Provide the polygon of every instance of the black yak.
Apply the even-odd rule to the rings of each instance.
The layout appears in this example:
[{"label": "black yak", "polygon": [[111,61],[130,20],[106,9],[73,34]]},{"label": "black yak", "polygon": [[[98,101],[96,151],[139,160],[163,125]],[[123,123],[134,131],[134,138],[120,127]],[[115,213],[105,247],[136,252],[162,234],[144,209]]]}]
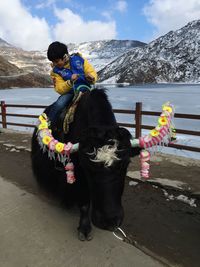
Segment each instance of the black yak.
[{"label": "black yak", "polygon": [[[104,89],[94,89],[83,94],[80,100],[75,113],[73,121],[70,125],[68,134],[64,134],[62,130],[63,121],[65,110],[60,115],[57,122],[57,128],[52,130],[52,135],[58,140],[64,143],[70,142],[74,144],[79,142],[79,148],[77,152],[69,154],[75,168],[75,173],[76,181],[72,184],[67,183],[65,170],[62,164],[56,159],[50,159],[48,155],[48,151],[43,151],[38,142],[37,133],[38,129],[35,129],[32,139],[32,154],[31,152],[33,170],[40,184],[56,191],[64,202],[77,202],[80,209],[80,219],[78,229],[78,236],[80,240],[89,240],[92,238],[91,233],[91,222],[99,228],[113,231],[121,225],[124,215],[121,201],[127,168],[130,160],[130,156],[138,154],[139,148],[131,148],[131,136],[128,130],[118,126],[110,104]],[[50,106],[45,111],[48,117],[48,111]]]}]

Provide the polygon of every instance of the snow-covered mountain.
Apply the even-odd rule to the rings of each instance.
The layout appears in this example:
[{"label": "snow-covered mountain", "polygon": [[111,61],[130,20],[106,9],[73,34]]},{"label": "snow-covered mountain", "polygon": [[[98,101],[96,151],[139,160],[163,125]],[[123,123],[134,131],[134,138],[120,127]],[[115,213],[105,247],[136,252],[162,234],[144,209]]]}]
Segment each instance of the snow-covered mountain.
[{"label": "snow-covered mountain", "polygon": [[115,82],[121,83],[126,82],[133,84],[142,83],[171,82],[200,82],[200,19],[187,24],[186,26],[176,31],[171,31],[165,35],[153,41],[144,47],[136,48],[122,55],[99,72],[100,81]]},{"label": "snow-covered mountain", "polygon": [[[36,84],[36,78],[38,81],[42,81],[42,77],[44,77],[44,84],[51,84],[48,80],[49,75],[51,67],[46,55],[47,51],[26,51],[20,48],[13,46],[2,39],[0,39],[0,61],[1,65],[0,74],[1,78],[0,83],[0,87],[3,88],[6,86],[10,87],[11,86],[15,86],[15,82],[17,82],[17,86],[19,86],[18,80],[23,80],[23,82],[19,81],[22,87],[26,86],[27,82],[25,81],[26,77],[25,74],[29,75],[34,83],[32,84]],[[141,47],[147,44],[137,41],[115,40],[109,40],[107,41],[102,41],[90,42],[78,44],[68,44],[69,53],[79,52],[89,60],[92,64],[98,70],[102,68],[120,55],[136,47]],[[9,78],[12,82],[10,86],[9,85]],[[16,66],[16,68],[11,68],[11,66]],[[40,82],[41,86],[43,86],[43,83]],[[5,82],[2,80],[6,80]]]},{"label": "snow-covered mountain", "polygon": [[[136,47],[140,47],[146,44],[138,41],[120,40],[109,40],[107,41],[97,41],[89,42],[78,44],[67,44],[68,46],[69,53],[79,52],[88,59],[97,70],[101,69],[120,55]],[[46,51],[26,51],[8,44],[5,40],[0,39],[0,55],[2,56],[10,62],[26,72],[31,72],[43,74],[49,74],[50,70],[50,63],[47,58]]]},{"label": "snow-covered mountain", "polygon": [[77,52],[79,52],[88,59],[98,72],[99,69],[100,70],[108,64],[114,60],[121,55],[131,50],[136,47],[142,47],[146,45],[145,43],[133,40],[105,40],[101,41],[96,41],[86,42],[78,44],[68,44],[68,48],[70,53]]}]

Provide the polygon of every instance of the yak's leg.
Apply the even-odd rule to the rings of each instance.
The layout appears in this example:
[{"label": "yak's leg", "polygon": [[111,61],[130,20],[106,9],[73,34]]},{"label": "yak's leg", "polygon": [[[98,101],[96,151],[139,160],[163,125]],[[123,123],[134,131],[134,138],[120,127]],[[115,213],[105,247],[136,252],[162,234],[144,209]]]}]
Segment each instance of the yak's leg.
[{"label": "yak's leg", "polygon": [[76,165],[75,172],[75,176],[77,177],[77,181],[76,182],[77,190],[78,204],[80,212],[80,219],[78,229],[78,236],[79,240],[83,241],[88,240],[88,241],[92,239],[92,235],[91,232],[92,230],[90,218],[90,194],[86,177],[85,176],[84,172],[80,166],[78,161],[77,161],[75,167]]},{"label": "yak's leg", "polygon": [[78,236],[79,240],[83,241],[88,240],[88,241],[92,239],[93,238],[91,232],[92,228],[91,225],[89,212],[90,208],[90,204],[89,203],[81,206],[80,207],[80,218],[78,230]]}]

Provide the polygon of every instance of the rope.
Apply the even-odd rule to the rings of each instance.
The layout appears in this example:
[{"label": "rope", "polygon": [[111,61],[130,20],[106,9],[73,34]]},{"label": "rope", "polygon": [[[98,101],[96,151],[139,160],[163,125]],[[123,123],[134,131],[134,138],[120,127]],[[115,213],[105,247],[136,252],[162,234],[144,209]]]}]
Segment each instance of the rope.
[{"label": "rope", "polygon": [[[85,88],[90,91],[94,89],[93,88],[89,86],[82,84],[84,85],[79,85],[75,90],[75,86],[74,86],[76,81],[73,81],[72,83],[72,87],[74,91],[75,94],[78,94],[81,88]],[[77,75],[81,78],[84,78],[86,76],[84,75],[79,75],[81,74]]]},{"label": "rope", "polygon": [[126,236],[125,232],[120,228],[118,226],[117,230],[119,230],[124,237],[125,238],[123,238],[119,236],[114,232],[113,233],[114,236],[120,240],[123,241],[125,240]]},{"label": "rope", "polygon": [[86,85],[79,85],[75,90],[74,88],[75,93],[79,93],[79,92],[81,88],[85,88],[89,90],[89,91],[94,90],[92,88]]},{"label": "rope", "polygon": [[63,126],[63,130],[65,134],[68,133],[69,129],[69,125],[72,121],[73,122],[75,111],[79,101],[83,94],[84,93],[80,92],[79,93],[75,95],[71,105],[67,111],[67,112],[64,119]]}]

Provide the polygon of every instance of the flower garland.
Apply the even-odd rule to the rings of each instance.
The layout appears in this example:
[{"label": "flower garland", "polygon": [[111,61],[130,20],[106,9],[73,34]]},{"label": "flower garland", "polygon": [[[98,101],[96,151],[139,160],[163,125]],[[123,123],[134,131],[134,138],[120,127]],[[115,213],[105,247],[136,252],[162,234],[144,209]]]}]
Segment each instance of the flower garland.
[{"label": "flower garland", "polygon": [[[162,106],[162,113],[158,119],[158,123],[156,127],[151,130],[149,134],[139,138],[139,145],[142,149],[140,153],[140,165],[141,169],[140,173],[143,178],[148,179],[149,177],[149,173],[150,165],[148,161],[150,160],[150,153],[149,149],[155,146],[154,151],[155,151],[158,145],[168,145],[172,140],[176,140],[176,132],[173,124],[172,119],[174,115],[174,109],[172,105],[168,102]],[[70,159],[70,152],[78,150],[78,144],[73,145],[73,144],[69,142],[67,144],[57,141],[52,135],[52,131],[49,127],[49,123],[47,115],[43,112],[39,117],[37,137],[39,144],[42,148],[43,152],[48,151],[48,155],[51,160],[56,159],[61,162],[64,166],[66,173],[67,182],[71,184],[75,182],[74,166]]]},{"label": "flower garland", "polygon": [[[53,159],[57,159],[59,161],[63,164],[66,171],[66,174],[67,182],[71,184],[75,182],[74,169],[73,163],[71,162],[70,158],[70,154],[72,150],[72,149],[77,150],[78,146],[74,148],[72,143],[68,142],[67,144],[60,142],[53,137],[52,135],[52,131],[53,130],[49,129],[49,124],[47,115],[43,112],[39,117],[38,129],[37,136],[38,141],[43,151],[43,152],[48,151],[48,155],[51,160]],[[67,160],[67,165],[66,163]]]},{"label": "flower garland", "polygon": [[172,140],[176,140],[176,133],[175,128],[172,122],[172,119],[174,115],[174,107],[168,102],[162,105],[162,112],[159,118],[158,117],[158,122],[157,126],[153,129],[151,130],[149,134],[139,138],[139,146],[144,149],[141,150],[140,155],[140,163],[141,169],[140,173],[142,178],[148,179],[149,177],[149,173],[150,165],[148,161],[150,160],[150,153],[149,148],[154,147],[154,152],[157,147],[157,145],[168,145]]}]

